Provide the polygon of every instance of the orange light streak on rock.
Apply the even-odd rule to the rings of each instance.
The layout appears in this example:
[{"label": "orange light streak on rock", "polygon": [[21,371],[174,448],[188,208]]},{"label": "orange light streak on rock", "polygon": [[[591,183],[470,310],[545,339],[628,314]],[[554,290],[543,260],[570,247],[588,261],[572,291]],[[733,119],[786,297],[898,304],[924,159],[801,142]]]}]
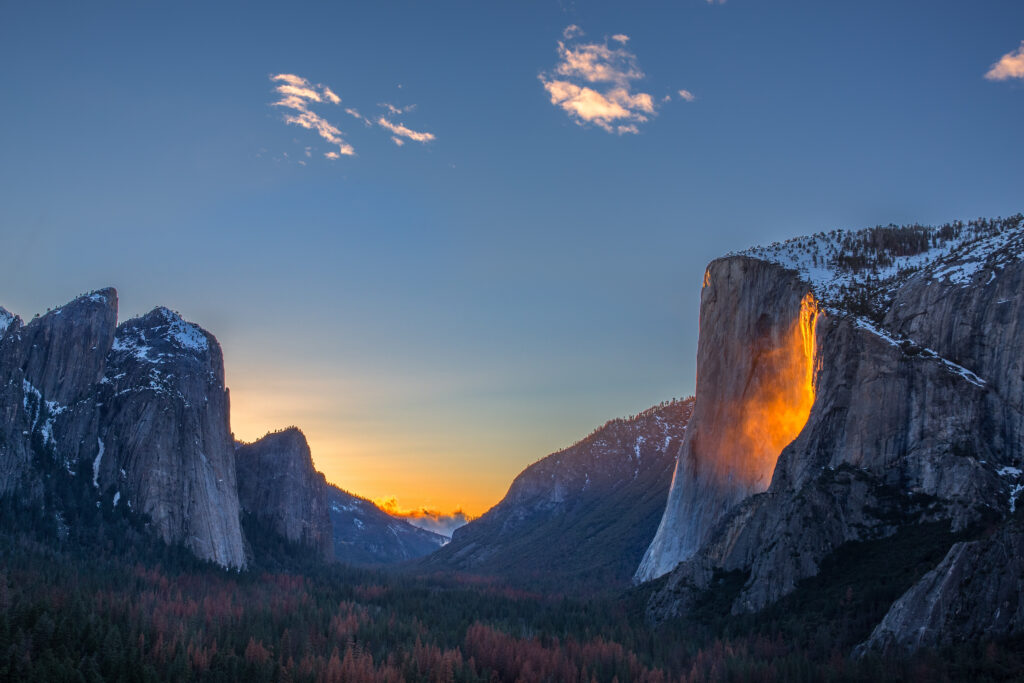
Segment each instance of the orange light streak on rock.
[{"label": "orange light streak on rock", "polygon": [[752,387],[739,411],[741,423],[736,435],[736,449],[748,455],[743,460],[746,477],[751,481],[769,482],[781,451],[796,438],[806,423],[815,398],[814,381],[816,338],[815,327],[819,310],[815,300],[809,292],[802,298],[799,317],[794,323],[785,344],[763,353],[757,363],[762,369],[760,382]]}]

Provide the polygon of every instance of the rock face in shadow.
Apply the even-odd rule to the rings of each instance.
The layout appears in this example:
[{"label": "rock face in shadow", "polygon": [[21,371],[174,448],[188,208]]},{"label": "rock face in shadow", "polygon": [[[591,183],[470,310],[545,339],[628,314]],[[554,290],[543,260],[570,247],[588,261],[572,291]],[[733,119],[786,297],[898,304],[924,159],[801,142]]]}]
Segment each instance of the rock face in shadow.
[{"label": "rock face in shadow", "polygon": [[[701,338],[716,339],[721,358],[735,358],[755,347],[742,335],[732,338],[733,314],[745,319],[745,306],[758,307],[767,329],[784,326],[793,318],[793,297],[759,298],[758,292],[793,288],[811,293],[821,305],[814,323],[814,402],[802,430],[779,451],[768,489],[737,501],[698,542],[675,554],[681,560],[649,602],[649,614],[655,619],[685,613],[718,571],[741,571],[749,577],[731,607],[734,613],[758,610],[793,591],[801,579],[817,575],[823,560],[843,543],[888,537],[906,525],[943,521],[951,531],[968,536],[981,520],[1006,519],[1016,505],[1024,459],[1024,371],[1024,261],[1024,217],[931,229],[914,227],[824,234],[727,257],[709,266],[710,287],[729,291],[701,301],[705,307],[730,302],[724,311],[701,311]],[[919,616],[937,612],[921,602],[940,592],[934,575],[906,595],[884,631],[894,643],[918,643],[909,630],[931,619],[941,634],[927,643],[972,636],[976,627],[954,628],[951,618]],[[721,369],[698,357],[698,405],[690,429],[693,435],[703,434],[704,401],[715,402],[719,387],[728,403],[733,387],[745,384],[753,361],[729,362],[739,371],[734,386],[717,378]],[[975,591],[975,600],[962,603],[958,619],[980,625],[1002,607],[991,600],[1004,588]],[[968,544],[947,556],[948,569],[974,567],[999,553]],[[701,479],[683,468],[682,461],[672,488],[700,490]],[[694,536],[684,519],[662,526],[684,539]],[[731,276],[738,272],[752,273],[759,284],[752,288]],[[715,378],[714,389],[701,390],[708,378]]]},{"label": "rock face in shadow", "polygon": [[982,540],[956,543],[938,566],[923,577],[895,603],[867,641],[855,649],[855,655],[860,656],[872,651],[911,651],[921,647],[947,645],[957,641],[1007,636],[1019,632],[1024,621],[1024,532],[1019,521]]},{"label": "rock face in shadow", "polygon": [[339,561],[353,565],[382,565],[398,563],[428,555],[449,541],[448,537],[415,526],[403,519],[392,517],[370,501],[352,494],[332,485],[328,485],[328,501],[333,529],[333,545],[334,557]]},{"label": "rock face in shadow", "polygon": [[299,429],[293,427],[277,432],[271,433],[250,444],[239,444],[235,454],[239,500],[242,509],[256,517],[289,541],[299,543],[314,549],[327,561],[334,558],[334,543],[328,501],[328,486],[323,474],[314,469],[310,449],[304,435]]},{"label": "rock face in shadow", "polygon": [[519,474],[500,503],[479,518],[456,530],[450,543],[420,563],[425,569],[497,576],[527,587],[563,591],[616,589],[627,585],[639,559],[655,533],[675,465],[675,459],[693,409],[693,399],[654,407],[630,419],[613,420],[573,446],[538,461]]}]

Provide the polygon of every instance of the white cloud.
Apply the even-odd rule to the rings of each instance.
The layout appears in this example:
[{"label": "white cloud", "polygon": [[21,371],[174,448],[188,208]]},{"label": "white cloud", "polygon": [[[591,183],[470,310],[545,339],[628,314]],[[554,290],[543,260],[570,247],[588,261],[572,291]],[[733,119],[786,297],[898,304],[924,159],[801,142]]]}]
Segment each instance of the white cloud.
[{"label": "white cloud", "polygon": [[386,102],[384,102],[377,105],[387,110],[394,115],[399,115],[410,112],[415,109],[416,105],[408,105],[404,107],[398,107]]},{"label": "white cloud", "polygon": [[340,104],[341,100],[329,87],[323,86],[323,93],[326,99],[330,101],[334,104]]},{"label": "white cloud", "polygon": [[322,101],[321,95],[311,88],[291,85],[281,85],[276,87],[276,91],[280,94],[290,99],[299,100],[308,100],[318,102]]},{"label": "white cloud", "polygon": [[316,132],[320,137],[338,148],[336,152],[330,152],[324,155],[330,159],[338,159],[341,155],[350,156],[355,154],[354,148],[343,139],[341,131],[326,119],[310,109],[310,103],[330,102],[337,105],[342,100],[335,93],[325,86],[311,84],[308,80],[293,74],[277,74],[270,77],[271,81],[280,82],[274,89],[281,98],[270,105],[291,110],[295,113],[284,114],[285,124],[296,125]]},{"label": "white cloud", "polygon": [[1014,78],[1024,79],[1024,41],[1022,41],[1020,47],[1004,55],[995,63],[991,67],[984,77],[989,80],[998,81],[1008,80]]},{"label": "white cloud", "polygon": [[432,141],[436,138],[432,133],[426,132],[417,132],[407,127],[400,123],[397,124],[392,122],[383,116],[377,119],[377,124],[394,134],[394,136],[407,138],[411,140],[423,143]]},{"label": "white cloud", "polygon": [[404,145],[405,141],[398,137],[392,135],[391,139],[395,145],[400,147]]},{"label": "white cloud", "polygon": [[678,91],[679,97],[687,102],[693,102],[696,98],[694,94],[688,90],[682,89]]},{"label": "white cloud", "polygon": [[[539,78],[548,94],[552,104],[561,108],[579,125],[593,124],[608,132],[622,134],[640,132],[636,124],[645,122],[656,113],[654,98],[646,92],[632,92],[633,83],[646,77],[638,65],[636,55],[625,48],[628,36],[617,34],[611,38],[620,45],[612,48],[606,43],[574,43],[558,42],[558,62],[552,72],[540,73]],[[584,34],[578,26],[572,25],[562,31],[567,41]]]},{"label": "white cloud", "polygon": [[279,74],[270,76],[272,81],[282,81],[294,86],[308,86],[308,81],[305,79],[293,74]]}]

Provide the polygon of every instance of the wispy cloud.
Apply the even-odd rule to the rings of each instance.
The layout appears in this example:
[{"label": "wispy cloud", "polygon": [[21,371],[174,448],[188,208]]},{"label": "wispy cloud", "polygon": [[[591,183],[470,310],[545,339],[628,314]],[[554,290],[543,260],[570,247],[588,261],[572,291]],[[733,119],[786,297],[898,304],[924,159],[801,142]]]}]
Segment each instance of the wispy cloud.
[{"label": "wispy cloud", "polygon": [[377,105],[385,109],[394,115],[399,115],[413,111],[417,105],[413,104],[402,107],[398,107],[390,103],[384,102]]},{"label": "wispy cloud", "polygon": [[392,133],[395,137],[404,138],[423,143],[429,142],[435,140],[435,135],[428,132],[419,132],[411,129],[400,123],[395,123],[389,120],[385,116],[381,116],[375,121],[378,125]]},{"label": "wispy cloud", "polygon": [[269,79],[277,84],[274,91],[281,97],[271,105],[294,111],[284,115],[285,124],[295,125],[314,131],[324,140],[337,147],[337,152],[332,151],[325,154],[327,159],[338,159],[341,155],[350,156],[355,154],[354,148],[343,139],[341,131],[326,119],[310,109],[311,103],[329,102],[337,105],[342,101],[330,88],[320,85],[314,85],[304,78],[293,74],[272,74]]},{"label": "wispy cloud", "polygon": [[365,126],[369,127],[373,125],[372,121],[371,121],[364,116],[357,110],[353,108],[345,108],[345,112],[354,118],[363,122]]},{"label": "wispy cloud", "polygon": [[331,89],[325,86],[323,90],[324,97],[334,104],[340,104],[341,100]]},{"label": "wispy cloud", "polygon": [[608,41],[587,43],[575,42],[584,33],[577,25],[571,25],[563,31],[564,41],[557,42],[559,61],[551,72],[540,73],[539,78],[553,105],[562,108],[578,125],[593,124],[608,132],[622,134],[639,132],[637,124],[643,123],[656,113],[654,98],[649,93],[633,91],[633,83],[645,77],[638,65],[636,55],[625,48],[629,37],[618,33],[611,39],[618,47],[609,46]]},{"label": "wispy cloud", "polygon": [[[270,79],[274,84],[274,91],[279,98],[270,105],[288,110],[283,119],[286,124],[298,126],[312,131],[337,148],[323,154],[326,159],[335,160],[355,154],[353,146],[344,139],[342,131],[325,117],[313,110],[313,105],[340,105],[343,99],[325,84],[312,84],[309,80],[294,74],[271,74]],[[433,133],[415,130],[382,114],[375,119],[365,116],[353,107],[344,107],[343,112],[371,128],[378,127],[385,130],[394,144],[401,147],[409,140],[424,143],[437,139]],[[399,116],[414,111],[416,104],[400,106],[385,102],[378,105],[392,116]],[[305,157],[311,157],[311,148],[305,147]]]},{"label": "wispy cloud", "polygon": [[1016,50],[1005,54],[995,63],[991,67],[984,77],[989,80],[998,81],[1002,81],[1015,78],[1024,79],[1024,41],[1022,41],[1020,46]]},{"label": "wispy cloud", "polygon": [[684,89],[680,89],[678,92],[679,97],[687,102],[693,102],[696,98],[694,94],[688,90]]}]

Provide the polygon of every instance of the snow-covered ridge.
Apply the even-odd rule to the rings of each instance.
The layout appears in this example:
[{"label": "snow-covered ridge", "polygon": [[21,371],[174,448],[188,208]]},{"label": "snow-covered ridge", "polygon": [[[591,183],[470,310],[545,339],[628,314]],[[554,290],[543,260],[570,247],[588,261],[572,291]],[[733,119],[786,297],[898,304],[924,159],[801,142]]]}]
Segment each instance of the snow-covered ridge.
[{"label": "snow-covered ridge", "polygon": [[[199,326],[185,321],[179,314],[163,307],[159,307],[145,317],[131,320],[119,327],[111,349],[116,352],[125,352],[133,354],[138,360],[151,363],[159,363],[166,353],[158,353],[153,350],[153,343],[159,340],[166,340],[179,349],[190,352],[204,352],[208,350],[209,344],[206,334]],[[149,322],[148,327],[143,321]]]},{"label": "snow-covered ridge", "polygon": [[205,334],[199,326],[186,322],[179,314],[163,307],[157,309],[167,322],[167,334],[168,338],[182,348],[197,351],[206,351],[208,347],[208,341]]},{"label": "snow-covered ridge", "polygon": [[1000,268],[1024,255],[1024,215],[1018,214],[1007,218],[974,220],[968,223],[956,222],[936,227],[915,225],[878,227],[855,231],[835,230],[752,248],[730,255],[743,255],[777,264],[798,272],[811,286],[817,299],[842,309],[886,306],[886,294],[916,275],[965,286],[982,270]]}]

